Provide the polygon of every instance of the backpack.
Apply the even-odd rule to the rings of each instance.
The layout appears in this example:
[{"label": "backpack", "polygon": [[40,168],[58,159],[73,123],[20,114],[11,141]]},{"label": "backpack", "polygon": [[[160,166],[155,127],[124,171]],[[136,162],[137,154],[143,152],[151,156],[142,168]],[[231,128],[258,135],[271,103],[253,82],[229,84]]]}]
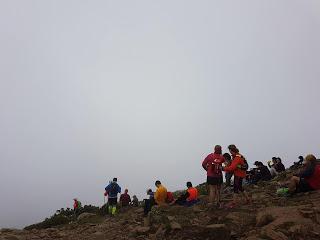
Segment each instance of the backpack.
[{"label": "backpack", "polygon": [[109,193],[112,195],[117,195],[118,193],[118,187],[117,183],[113,182],[110,187],[110,189]]},{"label": "backpack", "polygon": [[174,197],[172,193],[173,192],[167,192],[167,197],[166,202],[169,203],[170,203],[174,201]]},{"label": "backpack", "polygon": [[82,205],[80,201],[77,201],[77,208],[82,208]]},{"label": "backpack", "polygon": [[240,166],[242,167],[240,169],[244,171],[247,171],[249,167],[247,160],[241,155],[242,160],[243,158],[244,164]]},{"label": "backpack", "polygon": [[221,159],[215,159],[211,164],[211,172],[216,175],[222,175],[222,164],[220,160]]}]

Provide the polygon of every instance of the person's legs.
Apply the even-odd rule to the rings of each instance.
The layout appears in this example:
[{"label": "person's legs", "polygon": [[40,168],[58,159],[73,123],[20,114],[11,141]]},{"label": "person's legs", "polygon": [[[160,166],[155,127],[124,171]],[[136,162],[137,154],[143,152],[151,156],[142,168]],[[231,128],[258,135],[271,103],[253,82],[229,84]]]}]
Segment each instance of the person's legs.
[{"label": "person's legs", "polygon": [[217,185],[216,188],[217,193],[216,191],[217,200],[217,204],[220,204],[221,196],[221,185]]},{"label": "person's legs", "polygon": [[290,193],[294,193],[296,191],[297,187],[298,186],[300,182],[300,178],[296,176],[293,176],[290,180],[289,187],[288,185],[289,191]]},{"label": "person's legs", "polygon": [[209,191],[209,202],[212,203],[214,202],[214,185],[210,185],[209,183],[208,187]]}]

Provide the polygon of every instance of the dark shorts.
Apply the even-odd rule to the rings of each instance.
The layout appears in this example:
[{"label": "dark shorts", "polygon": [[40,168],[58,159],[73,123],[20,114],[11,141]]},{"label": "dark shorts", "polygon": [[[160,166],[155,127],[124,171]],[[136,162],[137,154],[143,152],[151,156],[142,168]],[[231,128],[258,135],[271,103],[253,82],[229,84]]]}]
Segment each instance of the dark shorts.
[{"label": "dark shorts", "polygon": [[310,187],[310,186],[304,178],[300,178],[300,180],[296,190],[296,192],[306,192],[313,191],[314,189]]},{"label": "dark shorts", "polygon": [[243,192],[244,190],[242,186],[243,178],[236,176],[234,176],[234,193],[236,193]]},{"label": "dark shorts", "polygon": [[207,176],[207,184],[210,185],[221,185],[223,183],[223,179],[221,175],[221,177],[213,177]]},{"label": "dark shorts", "polygon": [[112,206],[117,205],[117,198],[108,198],[108,204]]}]

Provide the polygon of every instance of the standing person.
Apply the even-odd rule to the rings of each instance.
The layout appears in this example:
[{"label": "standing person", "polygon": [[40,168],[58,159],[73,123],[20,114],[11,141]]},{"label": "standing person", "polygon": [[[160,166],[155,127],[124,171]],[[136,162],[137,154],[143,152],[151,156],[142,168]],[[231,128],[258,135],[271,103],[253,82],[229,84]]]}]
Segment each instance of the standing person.
[{"label": "standing person", "polygon": [[118,184],[117,182],[117,178],[114,178],[112,182],[105,188],[105,190],[108,195],[108,207],[109,213],[113,216],[115,215],[117,207],[117,199],[118,193],[121,193],[121,188]]},{"label": "standing person", "polygon": [[222,163],[225,161],[223,156],[222,155],[222,149],[220,145],[216,145],[214,148],[214,153],[209,154],[203,161],[202,163],[202,167],[207,171],[207,183],[209,191],[209,201],[212,205],[214,202],[216,198],[218,206],[220,203],[220,194],[221,186],[223,182],[222,169]]},{"label": "standing person", "polygon": [[[225,175],[226,183],[226,187],[230,187],[231,185],[231,179],[233,175],[233,173],[231,172],[226,172]],[[231,165],[232,161],[231,155],[228,153],[224,153],[223,156],[225,160],[225,164],[227,167]]]},{"label": "standing person", "polygon": [[122,207],[130,206],[129,205],[131,201],[131,198],[129,194],[128,193],[128,189],[125,189],[125,191],[122,195],[121,193],[120,199],[120,203]]},{"label": "standing person", "polygon": [[246,202],[250,202],[250,199],[248,195],[244,190],[242,185],[243,181],[243,180],[246,176],[246,170],[248,167],[244,157],[240,154],[238,148],[234,145],[229,145],[228,147],[229,151],[232,156],[233,159],[231,165],[222,169],[226,172],[233,172],[234,176],[234,191],[233,202],[229,205],[230,209],[237,205],[240,201],[239,197],[239,193],[242,195],[240,196],[245,198]]},{"label": "standing person", "polygon": [[147,192],[148,197],[149,195],[149,199],[144,199],[144,215],[146,216],[149,214],[147,213],[151,211],[152,206],[156,205],[154,197],[154,191],[153,193],[152,189],[148,189]]},{"label": "standing person", "polygon": [[164,205],[166,204],[167,196],[167,189],[163,186],[159,180],[158,179],[155,183],[155,185],[157,188],[157,189],[154,195],[154,198],[157,205]]},{"label": "standing person", "polygon": [[82,206],[81,202],[76,198],[72,199],[74,200],[73,209],[74,209],[74,213],[76,216],[79,212]]}]

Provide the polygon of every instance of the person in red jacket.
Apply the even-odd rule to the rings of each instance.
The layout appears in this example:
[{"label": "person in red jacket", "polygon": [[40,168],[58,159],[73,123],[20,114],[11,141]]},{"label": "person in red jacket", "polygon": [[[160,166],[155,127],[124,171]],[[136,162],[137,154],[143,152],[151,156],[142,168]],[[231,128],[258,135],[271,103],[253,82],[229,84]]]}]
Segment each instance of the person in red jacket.
[{"label": "person in red jacket", "polygon": [[250,202],[250,199],[248,195],[244,190],[242,185],[243,181],[243,180],[246,176],[246,171],[244,167],[245,166],[245,162],[244,158],[239,152],[238,148],[234,145],[229,145],[228,147],[229,151],[232,156],[233,159],[231,165],[223,168],[224,172],[233,172],[234,176],[234,194],[233,201],[230,206],[231,208],[240,202],[239,196],[239,193],[245,198],[246,202]]},{"label": "person in red jacket", "polygon": [[303,170],[297,176],[293,176],[290,181],[289,186],[289,190],[288,188],[289,193],[300,192],[306,192],[316,190],[320,190],[320,164],[317,164],[317,160],[315,156],[311,154],[306,156],[304,161],[303,163],[305,166]]},{"label": "person in red jacket", "polygon": [[220,196],[221,186],[223,182],[222,169],[222,164],[225,160],[223,156],[222,155],[222,149],[220,145],[216,145],[214,149],[214,153],[209,154],[203,161],[202,163],[202,167],[207,171],[207,182],[209,193],[209,202],[213,204],[216,198],[218,206],[220,203]]}]

